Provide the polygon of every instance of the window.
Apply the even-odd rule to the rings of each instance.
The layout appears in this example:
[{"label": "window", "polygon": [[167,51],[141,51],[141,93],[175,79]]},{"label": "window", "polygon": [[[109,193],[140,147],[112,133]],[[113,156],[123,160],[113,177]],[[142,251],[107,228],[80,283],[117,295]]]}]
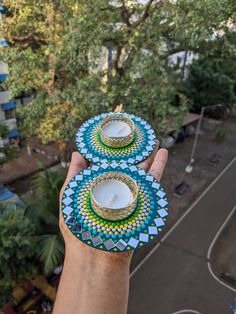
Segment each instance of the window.
[{"label": "window", "polygon": [[12,119],[16,117],[16,113],[15,109],[8,109],[10,110],[6,110],[5,113],[5,117],[8,121],[8,119]]}]

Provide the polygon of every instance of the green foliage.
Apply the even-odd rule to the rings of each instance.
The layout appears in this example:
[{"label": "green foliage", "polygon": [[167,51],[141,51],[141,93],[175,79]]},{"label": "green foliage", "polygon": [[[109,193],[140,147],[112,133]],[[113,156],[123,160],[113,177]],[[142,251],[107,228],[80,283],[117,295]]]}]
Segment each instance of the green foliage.
[{"label": "green foliage", "polygon": [[35,256],[34,243],[34,226],[30,220],[24,216],[23,211],[18,208],[15,210],[5,211],[3,206],[1,206],[0,233],[0,262],[1,266],[0,271],[0,289],[1,291],[0,306],[2,306],[11,299],[12,285],[13,283],[19,283],[36,275],[36,269],[34,261]]},{"label": "green foliage", "polygon": [[59,193],[64,181],[64,175],[60,172],[49,172],[46,170],[36,175],[33,184],[33,194],[29,198],[25,200],[27,204],[26,215],[36,226],[36,244],[37,255],[42,264],[43,269],[46,274],[51,272],[54,268],[62,263],[64,256],[64,243],[59,228]]},{"label": "green foliage", "polygon": [[12,284],[10,280],[6,279],[4,277],[0,279],[0,288],[1,292],[0,297],[0,308],[2,308],[7,302],[12,301],[13,301],[12,292]]},{"label": "green foliage", "polygon": [[0,124],[0,137],[4,139],[7,138],[8,134],[8,129],[6,125],[2,124]]},{"label": "green foliage", "polygon": [[193,103],[193,107],[195,111],[199,112],[202,106],[208,106],[220,104],[224,105],[227,108],[232,108],[236,101],[236,76],[233,69],[235,66],[235,62],[231,63],[233,67],[231,73],[229,71],[229,67],[225,66],[226,60],[222,59],[218,59],[212,58],[206,56],[194,61],[190,67],[189,77],[186,83],[187,91],[188,96],[192,99]]},{"label": "green foliage", "polygon": [[[27,136],[36,135],[45,143],[52,141],[66,142],[73,137],[75,128],[86,118],[101,112],[115,109],[117,105],[123,104],[125,111],[137,113],[149,120],[160,134],[168,133],[170,124],[174,130],[180,126],[184,115],[188,109],[188,101],[181,91],[181,73],[178,66],[169,65],[169,56],[177,52],[188,50],[199,52],[206,51],[211,45],[209,38],[218,31],[229,32],[228,20],[233,18],[234,4],[233,0],[200,0],[160,1],[150,0],[144,5],[135,1],[83,0],[78,2],[74,0],[48,1],[24,0],[6,0],[4,3],[9,12],[4,21],[6,37],[10,45],[0,57],[9,63],[11,75],[7,83],[16,95],[23,91],[31,91],[35,97],[34,103],[26,106],[20,113],[22,117],[23,129],[27,130]],[[112,48],[112,64],[107,68],[107,48]],[[174,102],[177,96],[179,105]]]},{"label": "green foliage", "polygon": [[[0,166],[1,166],[8,161],[13,159],[16,158],[16,149],[13,145],[12,147],[8,142],[6,144],[5,142],[2,148],[0,145]],[[3,124],[0,123],[0,138],[4,140],[6,140],[8,137],[8,133],[9,131],[7,126]]]},{"label": "green foliage", "polygon": [[27,205],[26,209],[21,208],[8,204],[0,206],[0,244],[1,248],[0,253],[0,262],[1,266],[0,273],[0,288],[1,292],[0,303],[0,307],[10,300],[12,300],[12,289],[13,283],[19,284],[37,274],[37,260],[39,260],[46,275],[50,273],[54,268],[63,262],[64,254],[64,243],[60,232],[58,223],[59,219],[58,215],[59,199],[59,193],[64,180],[64,174],[60,172],[47,172],[46,170],[36,175],[33,184],[33,194],[24,200]]},{"label": "green foliage", "polygon": [[[18,95],[25,91],[30,92],[34,95],[35,99],[33,106],[29,104],[19,111],[23,128],[26,136],[37,135],[46,143],[58,139],[58,135],[52,138],[50,130],[54,129],[59,132],[59,140],[66,142],[72,128],[71,127],[63,133],[63,116],[67,120],[63,111],[66,102],[70,102],[70,96],[67,96],[65,92],[70,84],[66,79],[60,77],[60,69],[57,65],[58,61],[58,56],[63,49],[63,39],[68,31],[70,18],[75,14],[78,9],[77,1],[34,1],[5,0],[4,5],[7,9],[8,13],[4,20],[4,28],[9,47],[0,52],[1,59],[8,63],[10,68],[10,76],[4,87],[10,88],[14,95]],[[75,108],[76,104],[74,99],[73,108],[78,121],[78,110]],[[50,114],[55,105],[61,109],[57,112],[54,108],[54,114]],[[58,119],[61,120],[60,130],[58,130]],[[48,126],[47,132],[44,132],[44,125]],[[71,125],[75,122],[72,118]],[[55,80],[59,83],[55,85]]]},{"label": "green foliage", "polygon": [[1,166],[10,160],[15,159],[17,155],[16,156],[16,151],[15,147],[9,145],[9,144],[5,144],[7,145],[4,145],[4,147],[0,147],[0,166]]},{"label": "green foliage", "polygon": [[[38,241],[39,248],[38,249],[38,256],[43,266],[44,273],[47,274],[53,271],[57,266],[62,264],[63,263],[64,255],[64,245],[62,237],[60,234],[53,234],[49,233],[51,234],[45,235],[47,234],[39,236]],[[58,225],[58,220],[57,223]]]}]

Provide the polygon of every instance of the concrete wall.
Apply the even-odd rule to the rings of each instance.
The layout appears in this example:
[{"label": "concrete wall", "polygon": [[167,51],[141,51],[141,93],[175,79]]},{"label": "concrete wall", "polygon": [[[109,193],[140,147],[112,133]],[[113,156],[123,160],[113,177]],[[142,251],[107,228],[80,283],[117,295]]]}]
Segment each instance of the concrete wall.
[{"label": "concrete wall", "polygon": [[9,91],[1,91],[0,94],[0,104],[3,104],[9,102],[12,98],[12,93]]}]

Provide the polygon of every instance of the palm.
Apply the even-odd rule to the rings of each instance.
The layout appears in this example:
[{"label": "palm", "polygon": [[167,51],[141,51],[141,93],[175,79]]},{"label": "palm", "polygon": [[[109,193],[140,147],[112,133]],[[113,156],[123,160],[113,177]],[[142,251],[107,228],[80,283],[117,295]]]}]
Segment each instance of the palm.
[{"label": "palm", "polygon": [[25,214],[32,220],[36,227],[37,254],[42,263],[45,274],[50,272],[63,261],[64,253],[64,243],[58,225],[58,212],[59,192],[62,185],[64,176],[58,172],[49,172],[45,170],[45,171],[41,173],[34,179],[33,186],[33,196],[30,197],[30,201]]},{"label": "palm", "polygon": [[[155,150],[152,154],[148,159],[139,164],[139,167],[145,170],[150,172],[158,181],[160,180],[166,164],[168,156],[168,151],[165,149],[161,149],[157,152],[158,146],[158,142]],[[60,209],[60,228],[67,246],[69,250],[73,251],[82,249],[81,253],[82,252],[86,254],[87,250],[91,253],[91,248],[80,241],[77,240],[69,230],[66,225],[64,221]],[[74,152],[72,155],[71,164],[65,181],[60,193],[61,197],[66,186],[71,179],[75,175],[80,171],[87,168],[88,164],[84,158],[77,152]],[[97,251],[96,254],[102,255],[107,253],[102,251],[96,250],[92,251]],[[118,255],[120,259],[121,254],[117,253],[113,253],[112,256]]]}]

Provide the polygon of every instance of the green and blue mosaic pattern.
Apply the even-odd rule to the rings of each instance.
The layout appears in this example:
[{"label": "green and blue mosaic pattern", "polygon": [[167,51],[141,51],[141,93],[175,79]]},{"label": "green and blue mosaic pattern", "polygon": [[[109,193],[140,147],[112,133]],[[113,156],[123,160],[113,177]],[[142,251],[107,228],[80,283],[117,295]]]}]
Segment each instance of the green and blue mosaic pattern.
[{"label": "green and blue mosaic pattern", "polygon": [[125,115],[131,119],[132,119],[136,127],[136,131],[134,141],[129,145],[125,147],[121,148],[115,148],[109,147],[102,143],[100,136],[99,128],[102,121],[106,116],[114,114],[111,112],[109,113],[105,113],[94,117],[86,121],[78,130],[76,134],[76,145],[78,150],[86,159],[90,161],[94,164],[109,163],[113,161],[121,163],[135,164],[139,163],[145,159],[150,155],[154,148],[156,143],[156,139],[155,132],[148,123],[139,117],[132,114],[122,113],[122,115]]},{"label": "green and blue mosaic pattern", "polygon": [[[160,184],[150,174],[139,168],[133,165],[129,165],[125,163],[119,164],[113,161],[110,165],[104,163],[99,166],[95,165],[78,173],[68,184],[63,194],[62,201],[62,210],[64,219],[68,227],[75,236],[83,242],[92,247],[106,251],[117,252],[121,252],[138,249],[155,238],[165,225],[168,212],[168,202],[166,198],[166,194]],[[135,179],[138,185],[139,191],[137,208],[131,216],[123,220],[115,222],[106,220],[97,215],[93,210],[90,203],[90,190],[93,179],[101,174],[112,171],[118,171],[126,174]]]}]

